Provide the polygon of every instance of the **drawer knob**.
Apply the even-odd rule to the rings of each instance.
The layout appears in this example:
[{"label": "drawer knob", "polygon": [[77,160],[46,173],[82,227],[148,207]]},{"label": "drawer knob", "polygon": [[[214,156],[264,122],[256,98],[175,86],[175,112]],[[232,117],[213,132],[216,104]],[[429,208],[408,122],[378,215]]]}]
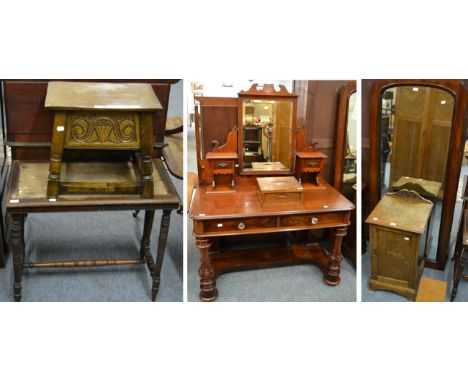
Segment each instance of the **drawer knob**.
[{"label": "drawer knob", "polygon": [[218,165],[220,168],[226,168],[228,167],[228,163],[226,162],[219,162]]},{"label": "drawer knob", "polygon": [[309,162],[308,165],[310,167],[318,167],[318,163],[316,162]]},{"label": "drawer knob", "polygon": [[246,226],[245,225],[243,222],[240,222],[238,225],[238,229],[240,230],[244,230]]},{"label": "drawer knob", "polygon": [[311,220],[311,223],[315,225],[316,224],[319,222],[319,219],[315,217],[314,216]]}]

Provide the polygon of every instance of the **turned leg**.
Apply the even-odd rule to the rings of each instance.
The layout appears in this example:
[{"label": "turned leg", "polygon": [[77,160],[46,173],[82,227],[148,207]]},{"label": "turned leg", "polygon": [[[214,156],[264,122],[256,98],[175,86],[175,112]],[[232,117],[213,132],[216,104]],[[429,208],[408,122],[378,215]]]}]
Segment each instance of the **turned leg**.
[{"label": "turned leg", "polygon": [[333,242],[332,249],[326,271],[324,274],[324,280],[326,284],[334,286],[340,284],[340,264],[343,258],[341,254],[341,245],[342,239],[346,234],[346,228],[338,228],[334,230]]},{"label": "turned leg", "polygon": [[24,255],[25,251],[24,234],[24,214],[12,214],[11,225],[12,255],[13,253],[14,279],[14,298],[16,302],[21,301],[21,287],[23,267]]},{"label": "turned leg", "polygon": [[200,289],[199,298],[203,301],[212,301],[216,299],[218,295],[218,292],[216,288],[216,275],[210,259],[209,252],[209,248],[211,247],[211,243],[210,239],[206,238],[200,239],[196,238],[196,247],[200,250],[201,264],[199,269],[200,285]]},{"label": "turned leg", "polygon": [[454,256],[455,256],[454,262],[453,283],[450,301],[452,302],[455,300],[458,289],[459,283],[463,273],[464,269],[464,256],[465,254],[463,249],[462,248],[461,252],[455,252]]},{"label": "turned leg", "polygon": [[153,118],[151,113],[140,113],[141,145],[141,169],[140,169],[142,180],[142,197],[147,198],[152,198],[154,195],[154,189],[152,173],[153,173],[153,123],[152,125]]},{"label": "turned leg", "polygon": [[52,136],[52,143],[50,153],[49,171],[46,195],[50,199],[57,198],[59,193],[60,185],[60,178],[62,157],[64,149],[65,135],[65,130],[66,112],[55,112],[54,125]]},{"label": "turned leg", "polygon": [[[148,257],[148,253],[151,257],[150,250],[150,241],[153,224],[155,212],[154,210],[145,210],[144,222],[143,235],[141,240],[140,253],[140,259],[142,260]],[[151,273],[154,271],[150,268]],[[154,268],[154,262],[153,265]],[[151,259],[152,261],[152,256]]]},{"label": "turned leg", "polygon": [[[160,275],[165,252],[170,222],[171,209],[165,209],[162,216],[159,236],[158,243],[157,252],[156,265],[153,274],[152,297],[152,301],[155,301],[157,294],[159,290],[160,282]],[[151,254],[148,255],[151,256]]]}]

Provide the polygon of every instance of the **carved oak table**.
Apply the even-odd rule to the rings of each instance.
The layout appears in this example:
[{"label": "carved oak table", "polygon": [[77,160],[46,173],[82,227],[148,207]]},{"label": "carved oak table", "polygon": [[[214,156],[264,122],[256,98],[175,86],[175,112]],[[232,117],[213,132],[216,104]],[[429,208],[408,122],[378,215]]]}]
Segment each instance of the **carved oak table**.
[{"label": "carved oak table", "polygon": [[[200,300],[211,301],[217,298],[216,278],[222,274],[233,271],[299,264],[314,263],[322,270],[325,283],[334,286],[340,284],[341,242],[350,223],[349,217],[354,205],[327,183],[319,189],[304,190],[303,203],[290,203],[261,206],[255,183],[249,180],[235,186],[237,192],[228,194],[216,194],[208,192],[209,186],[198,186],[190,208],[190,216],[194,221],[194,234],[201,257],[201,263],[199,271],[200,283]],[[221,237],[243,235],[259,235],[267,233],[279,233],[325,229],[333,229],[332,249],[330,253],[326,252],[318,243],[294,244],[264,248],[245,249],[220,252],[210,251],[214,239]]]},{"label": "carved oak table", "polygon": [[[11,218],[10,230],[11,235],[14,271],[14,301],[20,301],[22,297],[21,291],[23,268],[57,268],[90,267],[141,264],[147,265],[152,277],[152,301],[155,301],[160,286],[160,276],[168,234],[171,212],[179,207],[180,201],[176,191],[161,160],[153,160],[154,195],[151,199],[143,198],[138,195],[69,195],[59,196],[54,202],[46,198],[46,193],[48,174],[48,161],[13,161],[6,196],[6,212]],[[144,228],[139,256],[134,258],[120,259],[73,260],[55,262],[28,262],[25,252],[25,244],[24,225],[26,215],[32,213],[46,213],[92,211],[131,211],[136,210],[145,210]],[[120,165],[115,166],[111,163],[96,163],[93,171],[100,172],[99,177],[110,180],[123,179],[130,175],[123,173]],[[150,240],[155,210],[163,210],[157,250],[156,262],[153,258],[150,251]],[[69,169],[66,176],[72,178],[81,176],[82,170],[79,163]],[[129,174],[134,173],[129,170]]]}]

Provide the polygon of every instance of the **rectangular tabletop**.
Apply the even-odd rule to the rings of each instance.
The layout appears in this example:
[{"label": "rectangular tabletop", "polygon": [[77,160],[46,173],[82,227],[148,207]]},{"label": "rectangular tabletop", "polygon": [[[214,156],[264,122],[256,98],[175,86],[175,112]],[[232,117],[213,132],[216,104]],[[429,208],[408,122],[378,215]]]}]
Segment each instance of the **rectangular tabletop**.
[{"label": "rectangular tabletop", "polygon": [[302,203],[278,203],[274,205],[261,206],[257,193],[257,188],[255,184],[250,185],[236,185],[236,192],[225,194],[207,193],[207,187],[203,186],[197,187],[191,204],[190,213],[191,218],[197,220],[252,217],[257,216],[274,216],[296,214],[302,214],[333,211],[349,211],[354,209],[354,205],[329,184],[324,184],[324,188],[314,189],[305,189],[303,192],[304,197]]},{"label": "rectangular tabletop", "polygon": [[162,109],[161,104],[153,90],[150,84],[132,83],[111,83],[77,82],[51,81],[48,85],[47,93],[44,107],[55,110],[113,110],[154,111]]},{"label": "rectangular tabletop", "polygon": [[[160,209],[164,208],[175,209],[179,206],[180,200],[164,165],[160,159],[154,159],[153,164],[154,197],[146,200],[139,195],[60,195],[56,201],[49,201],[46,197],[47,180],[49,171],[49,161],[13,161],[8,184],[5,201],[7,212],[12,213],[19,212],[44,212],[109,210]],[[125,172],[114,174],[120,177],[125,176]],[[105,174],[109,177],[113,174]],[[106,169],[110,168],[108,163]],[[131,172],[127,173],[131,176]]]}]

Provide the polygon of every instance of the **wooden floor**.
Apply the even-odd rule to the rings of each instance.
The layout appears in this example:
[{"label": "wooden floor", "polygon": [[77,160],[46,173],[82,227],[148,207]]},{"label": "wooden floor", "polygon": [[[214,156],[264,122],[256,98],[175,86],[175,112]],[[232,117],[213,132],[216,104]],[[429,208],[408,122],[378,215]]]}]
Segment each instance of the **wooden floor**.
[{"label": "wooden floor", "polygon": [[445,302],[446,291],[447,287],[447,283],[442,280],[438,280],[425,277],[421,278],[417,296],[416,298],[416,302]]}]

